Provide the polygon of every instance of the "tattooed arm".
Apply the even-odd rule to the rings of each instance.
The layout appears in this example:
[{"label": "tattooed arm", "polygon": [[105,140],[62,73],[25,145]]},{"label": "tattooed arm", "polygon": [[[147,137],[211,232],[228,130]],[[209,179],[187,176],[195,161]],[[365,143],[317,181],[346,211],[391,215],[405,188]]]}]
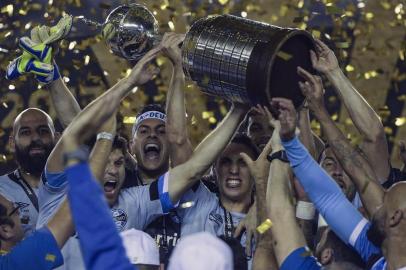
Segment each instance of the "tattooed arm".
[{"label": "tattooed arm", "polygon": [[309,106],[320,123],[323,131],[337,158],[345,171],[350,177],[356,186],[362,201],[370,217],[382,203],[384,190],[380,185],[378,179],[370,165],[362,155],[360,151],[351,146],[351,145],[344,135],[335,124],[328,113],[324,105],[323,96],[323,90],[321,79],[311,74],[304,70],[299,68],[299,73],[306,81],[306,83],[299,83],[303,93],[308,98]]}]

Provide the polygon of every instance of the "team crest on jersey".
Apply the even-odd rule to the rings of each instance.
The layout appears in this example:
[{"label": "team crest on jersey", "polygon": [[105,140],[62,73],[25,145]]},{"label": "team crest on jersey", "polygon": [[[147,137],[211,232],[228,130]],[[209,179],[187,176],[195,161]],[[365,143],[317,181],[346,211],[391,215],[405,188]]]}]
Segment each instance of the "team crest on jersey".
[{"label": "team crest on jersey", "polygon": [[211,212],[209,216],[209,220],[210,220],[214,222],[218,225],[221,226],[223,223],[223,219],[221,215],[217,213],[213,212]]},{"label": "team crest on jersey", "polygon": [[112,209],[112,215],[114,220],[116,224],[116,226],[119,231],[123,231],[128,219],[127,216],[127,214],[121,209]]},{"label": "team crest on jersey", "polygon": [[29,204],[22,202],[15,202],[15,205],[18,206],[20,211],[25,208],[29,206]]}]

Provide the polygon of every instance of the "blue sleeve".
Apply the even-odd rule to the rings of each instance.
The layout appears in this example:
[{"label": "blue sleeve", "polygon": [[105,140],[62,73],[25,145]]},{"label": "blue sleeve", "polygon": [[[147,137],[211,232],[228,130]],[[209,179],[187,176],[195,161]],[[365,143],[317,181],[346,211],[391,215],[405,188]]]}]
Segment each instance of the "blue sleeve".
[{"label": "blue sleeve", "polygon": [[114,223],[102,190],[98,183],[94,180],[88,164],[86,163],[80,163],[65,169],[65,170],[70,187],[68,191],[68,196],[72,214],[78,235],[85,264],[87,270],[108,270],[112,269],[129,270],[134,270],[134,266],[129,262],[121,239]]},{"label": "blue sleeve", "polygon": [[53,173],[48,172],[46,168],[41,176],[41,181],[39,185],[38,192],[39,213],[37,221],[36,228],[41,228],[47,224],[57,211],[64,200],[67,192],[68,183],[67,181],[65,172]]},{"label": "blue sleeve", "polygon": [[178,202],[174,204],[171,200],[169,194],[169,172],[168,172],[158,178],[158,189],[159,197],[164,215],[173,209],[174,209],[178,206],[179,202]]},{"label": "blue sleeve", "polygon": [[45,168],[43,174],[41,175],[41,179],[43,183],[47,189],[52,192],[59,192],[59,191],[64,189],[67,187],[68,183],[65,172],[49,172],[45,165]]},{"label": "blue sleeve", "polygon": [[337,184],[316,162],[310,155],[296,136],[295,138],[287,142],[283,142],[288,158],[296,176],[311,200],[315,205],[317,209],[324,218],[328,224],[333,230],[345,243],[349,243],[351,235],[354,230],[364,217],[357,211],[347,199]]},{"label": "blue sleeve", "polygon": [[5,270],[37,270],[39,269],[44,270],[53,269],[63,264],[63,258],[59,248],[55,239],[49,230],[45,227],[36,231],[25,239],[12,249],[10,253],[0,256],[0,269]]},{"label": "blue sleeve", "polygon": [[318,263],[316,258],[311,255],[311,251],[307,248],[306,247],[302,247],[297,249],[290,253],[288,257],[285,259],[281,265],[280,270],[318,270],[322,269],[320,264]]},{"label": "blue sleeve", "polygon": [[354,231],[352,237],[354,237],[354,242],[353,246],[356,251],[357,249],[357,251],[365,262],[368,262],[372,255],[381,255],[381,250],[370,242],[367,236],[367,232],[369,229],[371,225],[372,224],[365,219],[364,219],[357,227]]}]

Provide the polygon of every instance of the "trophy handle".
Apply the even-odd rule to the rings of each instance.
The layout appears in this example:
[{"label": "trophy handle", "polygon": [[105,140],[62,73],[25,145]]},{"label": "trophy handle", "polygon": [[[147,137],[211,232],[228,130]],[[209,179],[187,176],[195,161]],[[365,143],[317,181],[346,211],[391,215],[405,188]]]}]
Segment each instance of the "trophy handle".
[{"label": "trophy handle", "polygon": [[81,21],[87,25],[89,26],[93,26],[97,28],[102,28],[104,24],[103,23],[99,23],[92,20],[86,18],[82,15],[80,16],[75,16],[74,19],[80,21]]}]

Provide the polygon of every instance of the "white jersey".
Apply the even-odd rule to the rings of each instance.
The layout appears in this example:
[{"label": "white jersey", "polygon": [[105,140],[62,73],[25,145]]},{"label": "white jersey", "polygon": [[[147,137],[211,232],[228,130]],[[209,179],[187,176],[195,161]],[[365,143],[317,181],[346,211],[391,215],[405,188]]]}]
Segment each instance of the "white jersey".
[{"label": "white jersey", "polygon": [[[169,209],[173,207],[163,200],[161,195],[167,192],[167,184],[168,178],[166,174],[150,185],[145,186],[133,187],[121,190],[116,203],[111,209],[112,216],[116,224],[118,231],[124,231],[130,229],[142,230],[154,219],[167,213]],[[51,173],[45,172],[38,193],[40,212],[38,219],[37,228],[44,226],[55,213],[63,201],[66,196],[67,190],[67,181],[65,173]],[[58,270],[85,270],[80,248],[79,240],[77,236],[70,238],[63,248],[62,253],[64,257],[64,265],[58,268]]]},{"label": "white jersey", "polygon": [[[181,198],[177,212],[181,220],[181,237],[184,237],[188,235],[203,231],[208,232],[217,236],[227,235],[226,229],[227,225],[227,213],[221,205],[219,198],[215,193],[210,192],[204,184],[200,183],[196,190],[190,190]],[[233,229],[239,225],[240,221],[245,218],[246,214],[235,212],[228,212],[232,216],[229,221],[232,225]],[[240,240],[241,245],[245,248],[246,240],[246,233],[244,232]],[[251,269],[252,265],[252,255],[248,260],[248,269]]]},{"label": "white jersey", "polygon": [[38,216],[38,203],[37,201],[38,189],[30,187],[28,183],[22,178],[18,170],[5,175],[0,176],[0,194],[4,197],[9,201],[15,204],[20,206],[19,212],[22,225],[24,232],[26,236],[35,230],[36,225]]}]

